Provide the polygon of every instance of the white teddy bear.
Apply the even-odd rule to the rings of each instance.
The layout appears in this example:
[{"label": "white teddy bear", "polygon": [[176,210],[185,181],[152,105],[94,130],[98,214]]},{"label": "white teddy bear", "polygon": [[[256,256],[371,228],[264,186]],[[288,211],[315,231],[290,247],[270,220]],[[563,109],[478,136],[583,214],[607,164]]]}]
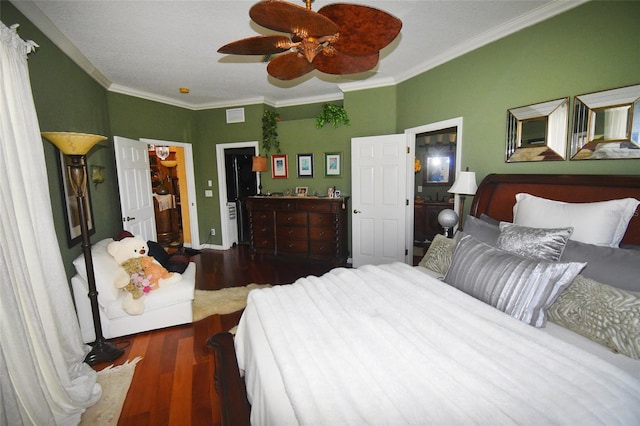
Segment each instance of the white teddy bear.
[{"label": "white teddy bear", "polygon": [[181,280],[181,274],[167,271],[163,266],[152,257],[148,256],[148,246],[145,240],[134,236],[110,243],[107,247],[107,251],[122,268],[114,281],[115,287],[121,289],[125,292],[125,298],[122,306],[124,311],[131,315],[139,315],[143,313],[145,308],[143,295],[158,288],[169,286]]}]

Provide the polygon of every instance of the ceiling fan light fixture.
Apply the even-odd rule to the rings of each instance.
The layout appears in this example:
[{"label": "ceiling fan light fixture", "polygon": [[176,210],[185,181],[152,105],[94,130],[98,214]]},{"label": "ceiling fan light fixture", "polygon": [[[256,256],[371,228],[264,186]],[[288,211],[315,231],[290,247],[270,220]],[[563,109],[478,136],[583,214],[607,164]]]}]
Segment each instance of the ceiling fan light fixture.
[{"label": "ceiling fan light fixture", "polygon": [[[251,7],[249,15],[255,23],[272,30],[289,33],[290,37],[272,35],[252,37],[232,42],[218,49],[219,53],[263,55],[270,60],[266,70],[272,77],[282,80],[290,80],[301,76],[315,69],[319,71],[335,75],[352,74],[367,71],[373,68],[379,60],[379,51],[391,43],[401,31],[402,23],[399,19],[381,10],[366,6],[342,3],[331,4],[323,7],[317,12],[311,10],[312,0],[301,0],[306,4],[306,8],[279,0],[263,0]],[[270,56],[277,53],[283,54]]]}]

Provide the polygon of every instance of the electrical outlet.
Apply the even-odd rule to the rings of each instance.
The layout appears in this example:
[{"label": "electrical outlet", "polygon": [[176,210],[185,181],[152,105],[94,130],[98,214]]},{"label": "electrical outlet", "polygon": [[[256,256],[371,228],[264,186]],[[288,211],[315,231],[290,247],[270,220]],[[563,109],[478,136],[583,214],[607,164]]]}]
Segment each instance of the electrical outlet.
[{"label": "electrical outlet", "polygon": [[211,236],[215,236],[216,230],[215,232],[215,228],[211,228],[210,230],[210,234]]}]

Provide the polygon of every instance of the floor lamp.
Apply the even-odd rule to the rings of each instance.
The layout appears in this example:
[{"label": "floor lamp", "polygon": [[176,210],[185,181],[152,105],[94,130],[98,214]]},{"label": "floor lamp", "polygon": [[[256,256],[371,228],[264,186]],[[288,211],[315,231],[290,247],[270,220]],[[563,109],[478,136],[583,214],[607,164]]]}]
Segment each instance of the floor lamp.
[{"label": "floor lamp", "polygon": [[99,135],[65,132],[43,132],[42,136],[56,146],[71,161],[67,165],[67,169],[71,186],[77,200],[79,215],[82,240],[82,246],[87,272],[87,280],[89,288],[88,296],[91,304],[96,340],[84,361],[90,365],[102,362],[110,362],[121,356],[125,352],[111,343],[107,342],[103,335],[98,307],[98,293],[96,287],[94,270],[91,252],[91,244],[88,229],[87,214],[85,201],[87,178],[85,158],[88,152],[99,142],[108,138]]},{"label": "floor lamp", "polygon": [[260,173],[267,171],[267,156],[253,156],[252,165],[252,172],[258,173],[259,184],[258,189],[258,195],[262,195],[261,191],[262,189],[262,185],[261,180]]},{"label": "floor lamp", "polygon": [[464,204],[466,195],[475,195],[477,187],[475,172],[469,172],[467,166],[466,171],[461,171],[457,177],[452,187],[447,192],[459,195],[461,204],[458,216],[458,230],[462,231],[462,222],[464,211]]}]

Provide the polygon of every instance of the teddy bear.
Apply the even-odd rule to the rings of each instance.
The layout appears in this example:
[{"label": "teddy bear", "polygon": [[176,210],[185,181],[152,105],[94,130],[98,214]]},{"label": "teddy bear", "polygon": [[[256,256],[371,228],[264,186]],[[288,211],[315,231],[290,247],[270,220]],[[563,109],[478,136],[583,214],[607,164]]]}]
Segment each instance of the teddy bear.
[{"label": "teddy bear", "polygon": [[181,280],[181,274],[167,271],[163,266],[152,257],[148,256],[148,246],[144,239],[136,236],[126,238],[110,243],[107,247],[107,251],[122,268],[114,281],[114,286],[125,291],[125,298],[122,306],[124,311],[131,315],[141,315],[144,311],[144,303],[143,296],[153,290],[171,285]]}]

